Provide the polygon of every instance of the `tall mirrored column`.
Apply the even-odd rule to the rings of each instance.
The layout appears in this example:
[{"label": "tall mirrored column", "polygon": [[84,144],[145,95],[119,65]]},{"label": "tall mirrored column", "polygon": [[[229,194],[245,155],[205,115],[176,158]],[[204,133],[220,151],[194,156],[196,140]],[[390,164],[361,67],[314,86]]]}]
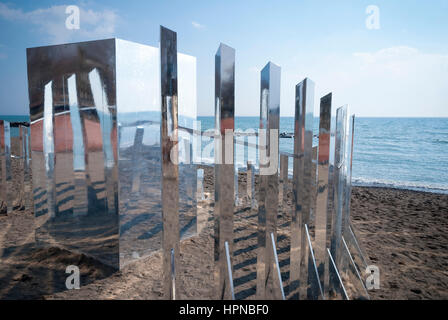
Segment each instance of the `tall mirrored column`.
[{"label": "tall mirrored column", "polygon": [[11,151],[10,128],[10,124],[8,121],[0,120],[0,141],[1,147],[0,151],[1,163],[1,184],[0,188],[1,192],[0,196],[1,204],[0,211],[8,213],[12,210],[12,193],[11,189],[12,185],[11,164]]},{"label": "tall mirrored column", "polygon": [[31,210],[33,205],[32,200],[32,186],[31,175],[30,160],[31,162],[30,155],[30,128],[22,125],[23,139],[23,157],[24,179],[24,200],[25,210]]},{"label": "tall mirrored column", "polygon": [[359,267],[362,270],[366,268],[370,263],[368,257],[361,246],[360,246],[355,233],[351,225],[350,212],[351,188],[352,167],[353,155],[354,137],[355,115],[352,115],[350,118],[347,143],[346,150],[347,154],[346,158],[348,162],[347,167],[346,191],[344,205],[344,213],[342,229],[342,234],[345,240],[348,249],[354,261]]},{"label": "tall mirrored column", "polygon": [[233,134],[234,130],[235,92],[235,50],[225,44],[221,44],[215,56],[215,178],[214,176],[215,194],[214,229],[214,259],[215,269],[214,273],[215,289],[215,299],[231,299],[231,285],[227,276],[228,272],[226,262],[225,243],[229,243],[229,253],[231,258],[233,255],[233,225],[234,203],[234,158],[233,154],[234,144],[234,139]]},{"label": "tall mirrored column", "polygon": [[313,232],[311,230],[315,231],[315,213],[316,209],[317,187],[317,161],[318,147],[317,145],[312,147],[312,159],[311,182],[312,180],[311,189],[311,195],[310,220],[308,226],[309,229],[312,236],[314,236]]},{"label": "tall mirrored column", "polygon": [[352,177],[352,169],[353,153],[354,135],[355,115],[351,115],[349,118],[349,124],[346,133],[347,138],[346,139],[346,162],[347,160],[346,167],[347,171],[346,176],[346,191],[344,205],[344,213],[342,229],[342,234],[344,235],[349,232],[350,224],[350,211],[351,195],[352,187],[351,183]]},{"label": "tall mirrored column", "polygon": [[348,106],[344,106],[337,109],[336,114],[335,146],[334,177],[334,206],[333,210],[331,247],[330,250],[332,256],[337,266],[339,267],[341,262],[340,257],[342,229],[344,204],[346,188],[346,141],[347,137],[346,133],[348,130]]},{"label": "tall mirrored column", "polygon": [[53,219],[56,215],[55,211],[56,209],[56,197],[54,167],[55,162],[54,155],[54,131],[53,127],[54,121],[53,98],[53,81],[51,81],[45,85],[44,94],[43,130],[43,145],[45,169],[46,178],[45,182],[46,192],[46,201],[48,212],[48,216]]},{"label": "tall mirrored column", "polygon": [[17,197],[17,204],[20,208],[24,209],[26,200],[25,183],[25,164],[26,146],[25,144],[27,131],[25,126],[19,124],[18,128],[19,134],[17,144],[17,159],[19,163],[19,172],[16,173],[15,182],[19,189]]},{"label": "tall mirrored column", "polygon": [[316,264],[322,286],[324,283],[325,263],[327,255],[326,251],[327,235],[327,207],[329,187],[329,160],[330,152],[331,120],[331,111],[332,93],[330,93],[320,99],[319,136],[318,159],[318,180],[316,205],[315,216],[315,243],[314,247]]},{"label": "tall mirrored column", "polygon": [[[177,34],[170,30],[161,26],[160,29],[160,47],[162,112],[161,125],[162,165],[162,206],[163,228],[163,279],[164,297],[171,300],[178,296],[180,283],[178,275],[181,272],[179,262],[180,262],[179,245],[180,236],[179,221],[179,201],[178,152],[177,148],[178,112],[177,63]],[[170,270],[176,270],[176,274],[173,276]]]},{"label": "tall mirrored column", "polygon": [[281,68],[270,61],[261,71],[260,114],[260,177],[258,207],[258,241],[257,264],[257,299],[276,299],[281,298],[281,292],[279,287],[279,283],[274,271],[275,259],[271,238],[271,232],[276,240],[278,205],[278,158],[279,142],[278,138],[280,103],[280,80]]},{"label": "tall mirrored column", "polygon": [[295,114],[294,131],[294,151],[293,174],[293,198],[294,208],[292,212],[291,230],[290,275],[290,296],[295,299],[301,299],[306,297],[308,266],[308,254],[305,230],[305,224],[308,224],[310,216],[311,198],[311,184],[313,125],[314,89],[314,84],[310,79],[306,78],[296,86]]}]

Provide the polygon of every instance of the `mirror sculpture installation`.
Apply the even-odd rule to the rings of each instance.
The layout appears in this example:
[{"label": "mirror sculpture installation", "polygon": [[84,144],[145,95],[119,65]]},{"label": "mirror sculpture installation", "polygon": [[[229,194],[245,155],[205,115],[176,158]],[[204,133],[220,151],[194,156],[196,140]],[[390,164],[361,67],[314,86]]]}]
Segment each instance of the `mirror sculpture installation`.
[{"label": "mirror sculpture installation", "polygon": [[[293,139],[293,151],[282,150],[280,139],[280,114],[281,68],[270,61],[260,72],[260,118],[258,130],[243,133],[235,128],[235,50],[222,43],[215,56],[215,127],[207,138],[212,139],[213,163],[205,163],[201,158],[201,143],[206,134],[198,130],[196,99],[196,58],[177,52],[177,34],[161,26],[159,48],[117,39],[110,39],[27,49],[30,114],[30,127],[20,126],[17,153],[11,156],[10,123],[0,120],[2,209],[9,213],[13,208],[11,190],[11,157],[16,156],[24,173],[19,177],[23,207],[34,207],[36,242],[43,246],[58,246],[88,255],[116,269],[159,251],[164,299],[178,299],[184,288],[180,276],[186,272],[181,260],[181,243],[185,239],[205,233],[207,222],[212,230],[212,291],[207,299],[243,299],[252,295],[259,299],[369,299],[362,275],[369,263],[360,246],[350,220],[351,176],[355,119],[344,106],[336,110],[336,119],[332,119],[332,93],[321,98],[317,144],[313,142],[314,82],[307,78],[295,86],[294,132],[285,137]],[[213,170],[211,193],[206,190],[206,172],[211,165]],[[250,264],[257,270],[249,276],[241,276],[242,268]],[[254,236],[239,237],[237,231],[250,228]],[[245,279],[253,281],[253,287],[238,291]],[[256,243],[244,248],[239,248],[240,242],[253,238]],[[255,219],[252,225],[240,215],[241,209]],[[250,252],[255,255],[242,261],[237,259]],[[242,151],[242,163],[235,155]],[[198,209],[209,206],[205,214]],[[29,178],[32,172],[32,190]]]}]

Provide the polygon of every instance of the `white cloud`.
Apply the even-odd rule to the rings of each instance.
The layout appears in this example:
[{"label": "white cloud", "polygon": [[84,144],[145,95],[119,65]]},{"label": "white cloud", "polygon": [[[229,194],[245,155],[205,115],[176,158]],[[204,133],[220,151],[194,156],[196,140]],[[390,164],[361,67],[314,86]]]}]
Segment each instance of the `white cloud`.
[{"label": "white cloud", "polygon": [[61,43],[76,40],[86,40],[110,37],[115,33],[115,26],[118,17],[115,12],[109,10],[95,11],[89,9],[87,10],[80,7],[80,30],[67,30],[65,23],[68,16],[65,12],[67,6],[63,5],[44,8],[26,12],[20,9],[15,9],[5,4],[0,2],[0,18],[17,22],[28,23],[36,27],[38,31],[45,35],[51,43]]},{"label": "white cloud", "polygon": [[[420,116],[435,117],[448,116],[448,105],[444,97],[448,91],[448,84],[446,80],[448,73],[448,55],[422,52],[415,48],[403,46],[382,49],[374,52],[357,52],[350,55],[328,55],[322,58],[317,58],[299,59],[293,64],[285,68],[285,81],[281,82],[285,84],[282,96],[282,105],[289,109],[283,111],[293,115],[293,85],[305,77],[309,77],[316,82],[315,113],[318,113],[319,99],[328,92],[333,92],[333,109],[348,104],[352,113],[356,113],[359,116],[400,116],[405,117]],[[301,70],[302,74],[293,74],[287,70]]]},{"label": "white cloud", "polygon": [[197,29],[204,29],[205,27],[205,25],[203,25],[197,22],[193,21],[192,22],[191,25],[192,23],[193,27],[195,27]]}]

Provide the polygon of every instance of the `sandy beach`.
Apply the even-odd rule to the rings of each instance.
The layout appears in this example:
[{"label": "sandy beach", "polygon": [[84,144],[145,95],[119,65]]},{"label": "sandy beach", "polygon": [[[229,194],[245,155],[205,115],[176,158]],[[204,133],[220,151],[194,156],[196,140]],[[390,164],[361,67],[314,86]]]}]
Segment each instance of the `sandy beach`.
[{"label": "sandy beach", "polygon": [[[448,299],[448,195],[393,189],[353,187],[351,212],[354,229],[371,262],[380,268],[380,289],[368,291],[371,299]],[[37,248],[34,237],[34,214],[17,203],[11,215],[0,214],[0,299],[163,299],[161,280],[161,252],[156,252],[150,256],[128,265],[118,272],[87,256],[56,247],[46,248]],[[199,234],[181,242],[180,299],[205,299],[211,297],[212,287],[212,255],[213,249],[212,226],[213,208],[212,204],[213,186],[213,170],[206,167],[205,182],[206,200],[198,204],[198,226]],[[235,209],[233,256],[235,293],[237,299],[254,299],[256,284],[257,212],[251,209],[247,201],[245,175],[239,174],[239,187],[242,204]],[[289,270],[288,219],[287,209],[280,206],[279,217],[278,246],[279,258],[284,286],[288,283]],[[71,264],[79,266],[81,273],[81,289],[68,291],[65,286],[65,268]],[[289,192],[287,204],[292,200]],[[13,164],[16,173],[18,164]]]}]

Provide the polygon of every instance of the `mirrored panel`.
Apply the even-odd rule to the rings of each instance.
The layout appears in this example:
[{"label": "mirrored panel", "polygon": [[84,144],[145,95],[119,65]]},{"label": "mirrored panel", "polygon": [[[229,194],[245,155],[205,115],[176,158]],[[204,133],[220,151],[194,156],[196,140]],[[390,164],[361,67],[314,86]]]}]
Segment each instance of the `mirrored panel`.
[{"label": "mirrored panel", "polygon": [[11,149],[10,128],[10,124],[8,121],[0,120],[0,177],[1,181],[0,190],[0,198],[1,204],[0,208],[1,212],[6,213],[11,212],[12,208],[12,197],[13,195],[11,191],[12,186],[11,161]]},{"label": "mirrored panel", "polygon": [[233,220],[235,199],[234,198],[235,171],[234,164],[234,135],[233,135],[235,123],[234,119],[235,111],[235,49],[221,43],[215,56],[215,134],[214,141],[215,145],[214,154],[215,158],[214,193],[214,269],[214,287],[215,291],[214,296],[217,299],[231,299],[231,287],[227,276],[228,272],[224,244],[228,243],[229,256],[233,256],[233,232],[234,222]]},{"label": "mirrored panel", "polygon": [[279,197],[278,196],[278,183],[279,139],[278,135],[280,111],[280,88],[281,68],[270,61],[261,71],[260,100],[260,120],[259,143],[259,158],[260,160],[259,169],[258,206],[258,238],[257,261],[257,299],[275,299],[278,294],[278,279],[275,278],[274,265],[274,257],[271,239],[271,232],[276,239],[277,235],[277,221]]},{"label": "mirrored panel", "polygon": [[[117,39],[111,39],[28,49],[28,63],[31,128],[29,147],[31,151],[33,179],[33,196],[36,221],[36,238],[39,244],[50,246],[59,246],[89,255],[114,268],[122,267],[133,260],[143,257],[161,249],[162,220],[161,211],[161,155],[160,132],[161,106],[160,83],[160,49]],[[179,114],[185,128],[191,128],[196,117],[196,61],[194,57],[178,54],[183,89],[179,89],[179,105],[183,106]],[[196,233],[196,170],[188,161],[188,150],[192,148],[188,145],[183,149],[185,168],[185,181],[192,181],[182,194],[180,204],[185,237]]]}]

